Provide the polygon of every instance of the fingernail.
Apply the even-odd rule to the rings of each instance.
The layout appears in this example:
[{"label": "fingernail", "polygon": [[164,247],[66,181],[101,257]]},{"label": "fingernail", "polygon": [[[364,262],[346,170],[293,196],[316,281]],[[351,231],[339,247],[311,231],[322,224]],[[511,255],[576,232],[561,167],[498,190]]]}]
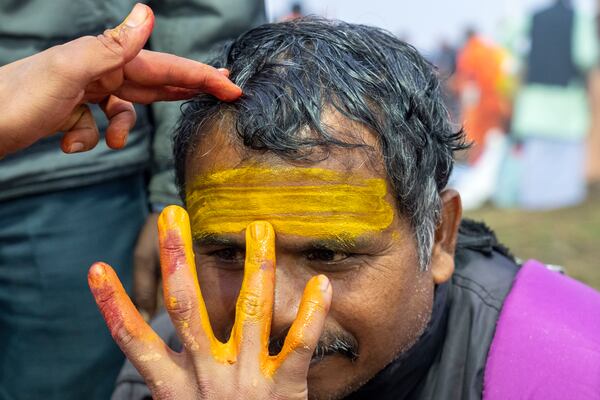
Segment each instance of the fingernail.
[{"label": "fingernail", "polygon": [[146,19],[148,15],[147,8],[143,5],[141,3],[137,3],[132,10],[130,14],[129,14],[124,22],[125,25],[129,27],[134,28],[142,24]]},{"label": "fingernail", "polygon": [[68,149],[68,153],[75,153],[80,152],[84,150],[84,146],[83,143],[79,142],[75,142],[71,144]]},{"label": "fingernail", "polygon": [[330,282],[328,278],[324,275],[319,275],[318,277],[319,287],[322,292],[327,292],[330,286]]},{"label": "fingernail", "polygon": [[219,68],[217,69],[219,73],[226,77],[229,77],[230,73],[228,69],[226,68]]},{"label": "fingernail", "polygon": [[125,133],[115,137],[112,141],[110,147],[113,149],[121,149],[126,146],[127,138],[127,133]]},{"label": "fingernail", "polygon": [[102,285],[106,278],[106,271],[105,264],[101,262],[96,262],[90,267],[88,275],[88,281],[92,287],[98,287]]},{"label": "fingernail", "polygon": [[159,231],[161,231],[166,234],[167,231],[171,230],[176,229],[180,226],[185,222],[186,214],[184,210],[180,206],[171,205],[164,208],[160,214],[157,222],[158,222]]},{"label": "fingernail", "polygon": [[251,230],[251,235],[254,240],[262,240],[266,237],[268,229],[267,222],[265,221],[255,221],[250,228]]}]

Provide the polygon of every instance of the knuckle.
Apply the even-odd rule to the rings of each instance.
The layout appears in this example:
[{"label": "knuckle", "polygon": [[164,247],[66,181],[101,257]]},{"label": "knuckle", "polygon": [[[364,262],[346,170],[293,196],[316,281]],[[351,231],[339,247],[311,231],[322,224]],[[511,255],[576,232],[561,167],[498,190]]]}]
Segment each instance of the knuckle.
[{"label": "knuckle", "polygon": [[238,301],[238,312],[242,313],[250,317],[255,318],[260,318],[264,315],[263,308],[263,302],[260,297],[256,293],[250,292],[241,292]]},{"label": "knuckle", "polygon": [[127,347],[133,342],[134,338],[133,334],[126,328],[122,321],[121,321],[114,324],[111,333],[115,341],[125,347]]},{"label": "knuckle", "polygon": [[186,293],[182,290],[174,292],[170,293],[165,305],[169,311],[171,315],[181,321],[186,321],[190,319],[192,315],[194,308],[193,302]]},{"label": "knuckle", "polygon": [[184,251],[185,245],[182,239],[178,233],[170,232],[172,231],[167,231],[167,236],[166,234],[161,243],[161,248],[165,251],[171,253],[179,253]]},{"label": "knuckle", "polygon": [[208,74],[210,73],[206,73],[199,78],[199,86],[202,88],[209,88],[211,83],[212,83],[211,76]]},{"label": "knuckle", "polygon": [[217,394],[217,389],[214,384],[212,379],[205,374],[197,374],[196,379],[199,394],[199,398],[204,399],[232,398],[234,397],[223,397],[221,393]]},{"label": "knuckle", "polygon": [[124,59],[125,48],[124,47],[127,40],[127,30],[122,28],[117,28],[104,31],[104,33],[96,37],[102,45],[105,48],[117,58]]},{"label": "knuckle", "polygon": [[315,313],[322,313],[326,311],[326,307],[325,306],[321,301],[314,299],[307,299],[309,300],[305,300],[303,306],[309,309],[311,312]]},{"label": "knuckle", "polygon": [[313,353],[313,348],[309,345],[307,344],[305,340],[301,339],[296,344],[295,342],[294,347],[290,350],[294,353],[300,356],[305,356],[314,354]]},{"label": "knuckle", "polygon": [[108,285],[104,285],[103,287],[93,289],[95,299],[100,310],[104,314],[111,310],[112,305],[114,301],[115,291],[113,287]]},{"label": "knuckle", "polygon": [[185,250],[182,246],[174,248],[167,247],[166,245],[161,248],[161,258],[167,265],[176,266],[183,266],[187,264],[186,253],[185,255]]},{"label": "knuckle", "polygon": [[165,72],[166,81],[169,82],[173,82],[177,81],[178,75],[179,75],[176,69],[176,65],[174,64],[170,64]]}]

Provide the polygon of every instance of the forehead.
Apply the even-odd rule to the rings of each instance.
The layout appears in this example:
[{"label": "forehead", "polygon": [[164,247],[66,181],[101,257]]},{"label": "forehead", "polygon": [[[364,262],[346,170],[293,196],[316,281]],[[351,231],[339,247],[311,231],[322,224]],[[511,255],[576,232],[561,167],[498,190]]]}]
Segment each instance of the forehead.
[{"label": "forehead", "polygon": [[240,233],[254,220],[268,220],[278,233],[324,239],[339,238],[353,240],[367,233],[385,230],[392,222],[394,215],[392,207],[386,198],[387,191],[385,180],[378,178],[359,178],[349,172],[343,173],[337,171],[317,168],[254,166],[214,171],[201,175],[189,186],[186,196],[186,205],[191,216],[195,236],[207,236],[226,233]]},{"label": "forehead", "polygon": [[327,123],[336,124],[335,129],[345,135],[351,135],[371,147],[367,148],[337,149],[319,161],[307,163],[293,163],[271,154],[243,148],[231,130],[231,124],[225,121],[213,125],[212,129],[204,134],[192,153],[188,156],[186,174],[186,205],[192,221],[192,228],[196,236],[209,236],[214,234],[239,233],[253,220],[266,220],[272,223],[278,233],[317,238],[340,238],[355,239],[366,233],[383,231],[390,226],[395,215],[392,196],[381,163],[377,164],[374,135],[356,124],[341,122],[329,116]]}]

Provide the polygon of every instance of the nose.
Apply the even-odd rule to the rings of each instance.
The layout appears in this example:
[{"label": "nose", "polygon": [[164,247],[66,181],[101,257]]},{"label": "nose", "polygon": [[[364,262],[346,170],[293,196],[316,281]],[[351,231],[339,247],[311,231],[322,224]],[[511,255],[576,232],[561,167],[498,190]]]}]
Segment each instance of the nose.
[{"label": "nose", "polygon": [[277,259],[273,313],[271,332],[271,337],[278,337],[287,330],[288,330],[295,319],[303,293],[304,287],[311,276],[304,271],[301,271],[301,267],[295,268],[284,261]]}]

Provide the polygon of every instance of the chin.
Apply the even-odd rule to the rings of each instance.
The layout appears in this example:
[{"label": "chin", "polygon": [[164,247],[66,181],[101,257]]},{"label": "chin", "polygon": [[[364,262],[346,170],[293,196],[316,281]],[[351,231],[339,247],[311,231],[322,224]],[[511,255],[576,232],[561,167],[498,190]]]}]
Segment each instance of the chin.
[{"label": "chin", "polygon": [[357,366],[357,362],[354,362],[343,356],[339,355],[330,355],[317,362],[313,362],[309,368],[308,377],[308,398],[311,400],[334,400],[341,399],[360,387],[363,383],[358,383],[354,381],[356,371],[361,368]]}]

